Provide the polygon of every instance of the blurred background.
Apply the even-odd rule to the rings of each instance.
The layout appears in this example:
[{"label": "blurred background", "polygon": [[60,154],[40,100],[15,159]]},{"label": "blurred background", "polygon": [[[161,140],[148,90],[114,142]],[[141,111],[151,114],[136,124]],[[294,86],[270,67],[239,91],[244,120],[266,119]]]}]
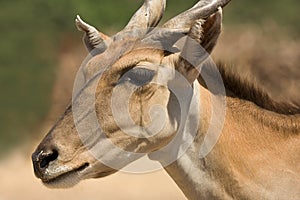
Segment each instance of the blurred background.
[{"label": "blurred background", "polygon": [[[88,180],[69,190],[50,190],[46,188],[34,177],[30,161],[30,154],[49,128],[63,111],[70,100],[74,77],[81,63],[87,54],[81,40],[82,34],[78,32],[74,24],[74,19],[77,13],[88,22],[107,34],[113,34],[122,29],[134,12],[144,2],[140,0],[105,0],[91,1],[67,0],[63,1],[55,0],[48,1],[36,0],[25,1],[21,0],[6,1],[0,0],[0,153],[0,200],[31,199],[54,199],[61,198],[84,199],[138,199],[142,197],[146,199],[160,198],[165,199],[185,199],[172,181],[163,171],[150,174],[140,175],[119,174],[100,180]],[[221,61],[226,63],[244,77],[256,80],[274,98],[278,100],[299,100],[300,66],[300,17],[299,13],[300,5],[300,0],[288,0],[284,1],[276,0],[241,0],[231,2],[224,11],[224,22],[223,33],[213,54],[215,61]],[[192,6],[197,1],[193,0],[169,0],[163,21]]]}]

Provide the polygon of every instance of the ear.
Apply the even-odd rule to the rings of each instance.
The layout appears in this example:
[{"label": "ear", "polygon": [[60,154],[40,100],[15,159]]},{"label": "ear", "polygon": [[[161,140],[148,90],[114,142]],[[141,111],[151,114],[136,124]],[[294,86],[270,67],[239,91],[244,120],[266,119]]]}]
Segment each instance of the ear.
[{"label": "ear", "polygon": [[177,63],[175,60],[176,67],[176,68],[181,74],[185,76],[187,80],[191,83],[195,81],[198,77],[200,73],[202,65],[210,55],[217,42],[217,40],[221,32],[222,22],[222,10],[223,9],[219,8],[217,13],[214,14],[205,20],[202,19],[196,20],[190,29],[183,48],[181,52],[176,59],[177,59]]},{"label": "ear", "polygon": [[211,53],[216,45],[219,37],[222,30],[222,9],[221,6],[218,10],[218,12],[208,18],[203,25],[203,34],[201,42],[201,44],[205,50],[209,53]]},{"label": "ear", "polygon": [[88,24],[81,19],[79,15],[78,14],[75,20],[76,26],[78,30],[84,32],[84,35],[83,40],[88,51],[90,52],[97,48],[102,52],[106,50],[107,46],[106,42],[110,39],[110,37],[100,32],[94,27]]}]

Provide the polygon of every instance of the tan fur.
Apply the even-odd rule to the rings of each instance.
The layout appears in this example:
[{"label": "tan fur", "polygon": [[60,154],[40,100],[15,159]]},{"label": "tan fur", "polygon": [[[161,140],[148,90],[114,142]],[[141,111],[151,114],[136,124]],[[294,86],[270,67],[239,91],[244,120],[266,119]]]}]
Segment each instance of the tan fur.
[{"label": "tan fur", "polygon": [[[202,144],[204,135],[209,125],[210,101],[210,92],[203,88],[201,90],[202,98],[201,102],[209,109],[203,111],[201,119],[201,125],[196,139],[193,145],[186,154],[191,160],[189,164],[184,156],[174,163],[166,168],[167,171],[173,178],[189,199],[297,199],[300,194],[300,168],[299,164],[300,158],[300,129],[291,124],[300,125],[300,116],[289,116],[277,114],[263,109],[250,102],[231,97],[227,97],[227,112],[225,125],[221,137],[211,153],[205,159],[199,159],[199,146]],[[197,173],[195,169],[199,170]]]},{"label": "tan fur", "polygon": [[[197,81],[199,71],[191,68],[191,63],[179,56],[192,54],[190,43],[186,40],[184,52],[176,53],[166,52],[156,49],[158,43],[164,46],[161,35],[166,36],[170,34],[148,35],[144,31],[139,34],[130,34],[132,26],[140,23],[144,26],[148,24],[156,24],[160,19],[165,2],[156,0],[153,9],[159,8],[149,21],[141,15],[142,19],[136,14],[125,30],[115,36],[105,52],[93,56],[82,70],[84,75],[85,81],[78,95],[75,99],[81,105],[85,106],[76,119],[71,106],[67,108],[64,114],[53,127],[37,148],[32,157],[36,176],[42,180],[44,184],[50,187],[71,187],[83,179],[104,177],[117,171],[96,159],[89,150],[98,145],[97,156],[110,161],[118,160],[120,154],[110,147],[106,141],[102,139],[103,135],[92,134],[96,131],[90,121],[86,121],[93,113],[94,108],[96,116],[104,135],[116,146],[129,152],[150,154],[166,146],[174,137],[180,125],[180,115],[179,103],[168,87],[168,83],[175,78],[175,71],[179,71],[194,87],[195,94],[200,94],[201,100],[199,106],[199,125],[195,139],[186,152],[175,162],[165,167],[165,169],[189,199],[284,199],[295,200],[300,198],[300,124],[299,107],[288,104],[278,104],[253,84],[240,80],[238,75],[230,73],[228,68],[222,65],[220,69],[227,92],[226,115],[223,130],[218,141],[210,153],[204,158],[200,158],[200,148],[207,133],[208,128],[216,124],[211,124],[212,110],[211,104],[213,95],[221,95],[208,89],[200,76]],[[192,9],[166,23],[164,27],[177,28],[197,41],[210,53],[215,45],[221,29],[222,9],[229,1],[222,0],[218,1],[201,1]],[[154,73],[152,81],[134,91],[129,99],[129,114],[135,124],[140,126],[141,134],[149,134],[143,128],[152,123],[149,116],[149,111],[152,105],[160,105],[167,111],[163,128],[155,136],[140,138],[131,136],[118,125],[114,116],[111,103],[114,90],[118,89],[117,104],[120,108],[126,100],[125,96],[135,84],[127,80],[122,83],[122,76],[132,69],[142,69],[150,69]],[[84,145],[74,124],[81,125],[88,137],[89,143]],[[124,167],[138,158],[129,156],[127,160],[121,160],[120,167]],[[89,95],[95,97],[95,104],[90,105],[82,95]],[[211,71],[207,63],[200,63],[205,74],[210,75]],[[141,42],[147,37],[158,39],[155,44]],[[149,4],[145,3],[137,13],[147,12]],[[119,112],[121,119],[126,119],[126,113]],[[122,120],[125,125],[131,126],[129,122]],[[153,157],[163,164],[163,160]],[[175,45],[172,41],[166,45]],[[154,84],[158,79],[161,84]],[[97,88],[94,95],[92,88]],[[93,81],[99,78],[99,82]]]}]

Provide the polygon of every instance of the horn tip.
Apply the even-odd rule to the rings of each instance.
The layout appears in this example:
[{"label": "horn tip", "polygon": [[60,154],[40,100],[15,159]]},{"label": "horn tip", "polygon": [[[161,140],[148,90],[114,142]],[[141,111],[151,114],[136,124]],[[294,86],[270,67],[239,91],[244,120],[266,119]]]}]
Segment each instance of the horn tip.
[{"label": "horn tip", "polygon": [[76,17],[77,20],[81,20],[81,18],[79,14],[77,14]]}]

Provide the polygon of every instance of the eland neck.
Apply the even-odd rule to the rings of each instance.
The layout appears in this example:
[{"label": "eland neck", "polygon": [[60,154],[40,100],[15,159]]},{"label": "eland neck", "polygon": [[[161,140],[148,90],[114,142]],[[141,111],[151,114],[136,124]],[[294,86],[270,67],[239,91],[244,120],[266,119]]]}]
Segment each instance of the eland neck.
[{"label": "eland neck", "polygon": [[197,92],[201,93],[201,108],[199,108],[199,127],[197,134],[193,143],[186,152],[178,160],[164,168],[189,199],[270,199],[285,198],[290,195],[288,199],[296,199],[300,194],[300,169],[299,165],[300,157],[300,119],[299,115],[284,115],[264,109],[251,102],[232,97],[225,97],[227,102],[225,123],[222,131],[217,143],[209,154],[205,157],[201,159],[200,152],[201,146],[210,123],[211,110],[210,106],[212,93],[200,85]]}]

